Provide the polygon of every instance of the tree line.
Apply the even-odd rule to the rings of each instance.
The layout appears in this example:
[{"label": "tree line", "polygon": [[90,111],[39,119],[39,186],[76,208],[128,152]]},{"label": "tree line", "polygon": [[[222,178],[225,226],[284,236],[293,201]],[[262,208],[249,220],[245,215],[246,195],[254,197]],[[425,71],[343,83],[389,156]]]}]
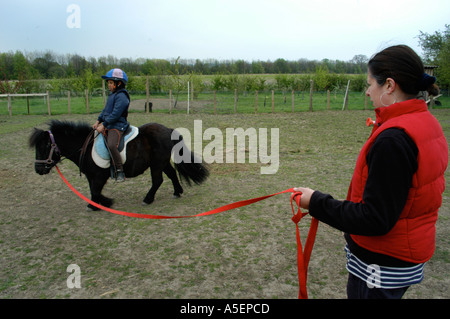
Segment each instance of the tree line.
[{"label": "tree line", "polygon": [[24,53],[20,51],[0,53],[0,80],[54,79],[71,78],[81,76],[88,70],[97,75],[106,73],[109,69],[118,67],[124,70],[130,76],[154,75],[191,74],[211,75],[220,74],[226,75],[231,74],[300,74],[316,72],[317,68],[327,69],[330,73],[345,74],[359,74],[367,72],[367,57],[363,55],[356,55],[351,61],[345,61],[324,59],[320,61],[314,60],[301,59],[294,61],[289,61],[281,58],[271,61],[222,60],[210,59],[203,60],[197,59],[155,59],[139,58],[135,59],[127,58],[117,58],[111,55],[97,58],[91,57],[87,58],[76,54],[58,54],[53,51]]},{"label": "tree line", "polygon": [[[130,79],[146,76],[151,76],[154,90],[159,90],[163,87],[173,87],[173,83],[169,84],[165,83],[170,80],[180,87],[187,78],[202,83],[197,76],[206,75],[212,75],[213,79],[209,83],[210,88],[217,89],[236,87],[250,88],[254,89],[263,88],[267,89],[267,82],[261,75],[266,74],[277,74],[275,86],[296,89],[305,87],[313,76],[318,89],[331,89],[341,87],[346,84],[346,75],[361,75],[366,74],[368,58],[364,55],[356,55],[349,61],[324,59],[320,61],[303,59],[291,61],[280,58],[273,61],[260,61],[201,59],[176,59],[120,58],[110,55],[97,58],[91,57],[87,58],[76,54],[58,54],[49,50],[44,52],[37,51],[29,52],[0,52],[0,93],[12,93],[20,91],[32,91],[34,88],[25,88],[25,82],[37,82],[27,80],[59,80],[52,86],[58,86],[62,89],[85,88],[91,88],[98,84],[100,77],[112,68],[118,67],[126,71]],[[421,31],[417,38],[424,52],[423,58],[425,63],[437,66],[435,73],[438,79],[438,85],[443,89],[448,90],[450,86],[450,25],[445,25],[445,30],[429,34]],[[356,85],[358,89],[365,85],[363,77],[358,76]],[[142,79],[134,81],[135,86],[140,87],[138,83]],[[249,74],[256,75],[256,77],[241,77]],[[301,77],[301,75],[311,75],[308,77]]]}]

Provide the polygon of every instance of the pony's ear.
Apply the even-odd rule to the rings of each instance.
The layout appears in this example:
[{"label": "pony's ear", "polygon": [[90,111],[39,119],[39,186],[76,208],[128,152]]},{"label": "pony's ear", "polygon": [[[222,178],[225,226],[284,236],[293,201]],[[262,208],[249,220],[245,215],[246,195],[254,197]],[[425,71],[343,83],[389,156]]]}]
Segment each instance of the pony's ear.
[{"label": "pony's ear", "polygon": [[38,142],[41,138],[44,132],[43,130],[36,128],[34,128],[30,136],[29,141],[29,146],[30,148],[35,147]]}]

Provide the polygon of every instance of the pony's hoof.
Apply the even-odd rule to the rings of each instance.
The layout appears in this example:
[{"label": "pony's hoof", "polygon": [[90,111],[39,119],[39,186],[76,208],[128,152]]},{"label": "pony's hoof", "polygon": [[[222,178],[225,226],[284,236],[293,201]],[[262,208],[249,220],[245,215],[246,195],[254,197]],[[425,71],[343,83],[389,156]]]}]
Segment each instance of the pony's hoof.
[{"label": "pony's hoof", "polygon": [[100,209],[90,204],[86,206],[86,211],[90,212],[93,211],[97,211]]},{"label": "pony's hoof", "polygon": [[150,202],[143,201],[141,205],[143,206],[147,206],[151,204],[151,203],[154,201]]},{"label": "pony's hoof", "polygon": [[175,194],[171,197],[174,199],[177,199],[181,197],[181,195],[179,194]]}]

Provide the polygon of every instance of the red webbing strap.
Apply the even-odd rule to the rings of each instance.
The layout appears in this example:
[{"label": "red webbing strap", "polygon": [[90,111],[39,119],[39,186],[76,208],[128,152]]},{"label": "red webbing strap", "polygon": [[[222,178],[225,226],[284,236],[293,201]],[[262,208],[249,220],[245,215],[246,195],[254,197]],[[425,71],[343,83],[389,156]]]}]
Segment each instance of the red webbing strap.
[{"label": "red webbing strap", "polygon": [[167,216],[161,215],[143,214],[126,212],[113,209],[103,206],[93,201],[86,197],[75,189],[67,180],[62,174],[58,167],[59,166],[55,166],[62,179],[71,190],[82,199],[94,206],[102,210],[112,213],[129,217],[137,218],[152,219],[163,219],[186,218],[190,218],[195,217],[206,216],[215,214],[241,207],[246,206],[259,201],[281,194],[285,193],[294,192],[293,188],[280,192],[273,194],[251,199],[239,201],[234,203],[228,204],[218,208],[208,211],[194,215],[182,216]]},{"label": "red webbing strap", "polygon": [[[308,266],[318,227],[318,220],[312,217],[311,223],[306,242],[304,252],[302,250],[302,246],[300,236],[300,232],[299,228],[298,223],[307,213],[302,213],[300,209],[301,192],[296,192],[291,195],[291,206],[294,216],[291,218],[296,225],[297,249],[297,260],[299,283],[299,299],[308,299],[307,290],[307,276]],[[298,208],[296,215],[293,205],[294,199],[297,204]]]},{"label": "red webbing strap", "polygon": [[[285,193],[293,193],[291,196],[291,206],[294,215],[292,219],[296,225],[298,250],[297,255],[298,272],[300,289],[299,298],[303,299],[307,298],[306,284],[307,276],[307,270],[310,257],[313,246],[318,224],[317,220],[313,218],[311,224],[306,243],[304,252],[303,253],[302,248],[298,223],[307,213],[301,213],[299,204],[302,192],[295,192],[292,188],[273,194],[246,200],[236,202],[208,211],[194,215],[182,216],[172,216],[145,214],[133,213],[116,210],[106,207],[94,202],[82,194],[73,187],[62,174],[57,165],[55,166],[62,179],[71,190],[82,199],[92,205],[102,210],[112,213],[129,217],[149,219],[165,219],[188,218],[212,215],[237,208],[249,205],[274,196]],[[294,210],[293,203],[294,199],[299,207],[296,215]]]}]

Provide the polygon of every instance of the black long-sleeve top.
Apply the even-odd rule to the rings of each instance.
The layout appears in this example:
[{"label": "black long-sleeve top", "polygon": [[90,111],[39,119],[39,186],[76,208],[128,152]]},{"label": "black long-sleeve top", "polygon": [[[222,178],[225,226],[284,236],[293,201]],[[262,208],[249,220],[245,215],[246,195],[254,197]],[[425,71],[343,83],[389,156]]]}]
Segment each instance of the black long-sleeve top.
[{"label": "black long-sleeve top", "polygon": [[331,195],[316,191],[312,195],[309,208],[309,214],[321,221],[345,233],[345,238],[351,252],[366,263],[397,267],[406,267],[415,265],[386,255],[371,252],[357,245],[352,239],[349,234],[369,236],[378,236],[387,234],[395,225],[405,205],[414,174],[417,170],[418,164],[417,160],[418,148],[409,136],[402,130],[395,128],[385,130],[378,136],[367,155],[368,175],[363,196],[364,203],[354,203],[346,200],[342,201],[334,199]]}]

